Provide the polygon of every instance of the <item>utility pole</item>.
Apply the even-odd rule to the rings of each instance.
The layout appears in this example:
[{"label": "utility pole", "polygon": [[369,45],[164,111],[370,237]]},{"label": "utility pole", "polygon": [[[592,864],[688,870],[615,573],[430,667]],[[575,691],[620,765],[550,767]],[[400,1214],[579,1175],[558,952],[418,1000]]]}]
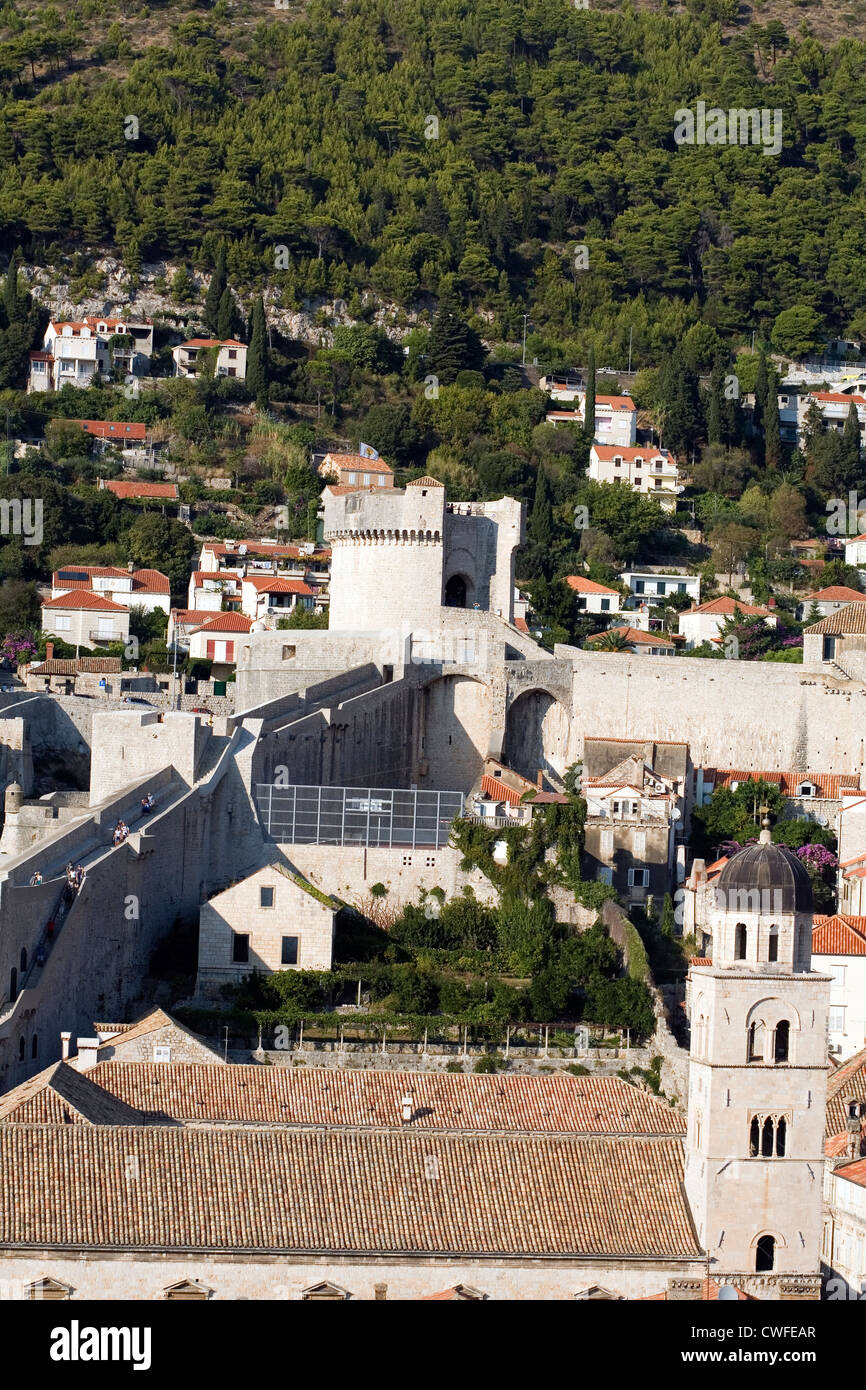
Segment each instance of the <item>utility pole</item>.
[{"label": "utility pole", "polygon": [[632,350],[633,327],[630,326],[628,359],[628,374],[632,373],[631,372]]},{"label": "utility pole", "polygon": [[526,345],[527,323],[529,315],[525,313],[523,315],[523,336],[522,359],[522,365],[525,366],[526,354]]}]

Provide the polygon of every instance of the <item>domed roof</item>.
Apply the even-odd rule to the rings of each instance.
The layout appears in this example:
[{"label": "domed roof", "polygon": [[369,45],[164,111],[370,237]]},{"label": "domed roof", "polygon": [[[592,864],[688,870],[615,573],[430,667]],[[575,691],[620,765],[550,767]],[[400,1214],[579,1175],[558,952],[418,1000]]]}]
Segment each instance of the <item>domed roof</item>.
[{"label": "domed roof", "polygon": [[813,907],[811,882],[805,867],[787,846],[762,841],[738,851],[723,868],[717,881],[717,887],[725,896],[726,901],[732,911],[740,904],[746,909],[750,899],[733,895],[760,892],[762,904],[764,893],[781,893],[781,898],[771,897],[767,899],[770,911],[810,913]]}]

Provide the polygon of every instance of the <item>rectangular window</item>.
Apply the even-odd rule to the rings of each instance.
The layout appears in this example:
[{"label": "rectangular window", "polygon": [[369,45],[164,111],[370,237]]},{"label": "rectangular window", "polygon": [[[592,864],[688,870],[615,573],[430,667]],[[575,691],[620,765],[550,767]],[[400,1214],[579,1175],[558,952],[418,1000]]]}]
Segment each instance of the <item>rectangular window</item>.
[{"label": "rectangular window", "polygon": [[844,1007],[830,1007],[828,1026],[830,1031],[844,1033],[845,1031],[845,1020],[846,1008]]},{"label": "rectangular window", "polygon": [[600,610],[603,612],[610,612],[610,599],[602,598],[600,604]]},{"label": "rectangular window", "polygon": [[646,831],[635,831],[633,834],[633,851],[636,856],[643,856],[646,852]]},{"label": "rectangular window", "polygon": [[98,621],[98,632],[100,637],[112,637],[114,630],[113,618],[104,618],[100,617]]},{"label": "rectangular window", "polygon": [[66,631],[71,629],[71,617],[68,615],[59,615],[61,614],[55,616],[53,623],[53,625],[57,631]]},{"label": "rectangular window", "polygon": [[348,475],[348,481],[350,485],[356,483],[357,479],[357,474],[351,471]]},{"label": "rectangular window", "polygon": [[628,882],[629,886],[640,887],[644,888],[649,886],[649,870],[632,868],[628,870]]},{"label": "rectangular window", "polygon": [[664,596],[666,592],[666,584],[661,581],[657,583],[657,594],[660,596]]},{"label": "rectangular window", "polygon": [[363,474],[363,486],[370,486],[370,474]]},{"label": "rectangular window", "polygon": [[846,971],[847,967],[844,965],[831,965],[826,968],[827,973],[831,975],[835,985],[844,988],[846,980]]},{"label": "rectangular window", "polygon": [[687,584],[683,582],[677,584],[677,592],[684,594],[687,592]]},{"label": "rectangular window", "polygon": [[248,963],[249,959],[249,934],[234,933],[232,945],[232,959],[234,963]]},{"label": "rectangular window", "polygon": [[298,954],[299,938],[296,936],[285,936],[282,938],[281,963],[285,966],[298,964]]},{"label": "rectangular window", "polygon": [[614,835],[613,830],[602,830],[600,834],[600,849],[602,853],[612,853],[614,846]]},{"label": "rectangular window", "polygon": [[635,593],[639,594],[643,594],[645,591],[645,580],[635,580]]},{"label": "rectangular window", "polygon": [[236,360],[237,356],[237,350],[228,350],[228,357],[230,361]]},{"label": "rectangular window", "polygon": [[260,908],[274,908],[274,888],[262,886],[260,889]]},{"label": "rectangular window", "polygon": [[600,867],[597,871],[597,881],[601,882],[608,885],[612,885],[612,878],[613,870],[609,867]]}]

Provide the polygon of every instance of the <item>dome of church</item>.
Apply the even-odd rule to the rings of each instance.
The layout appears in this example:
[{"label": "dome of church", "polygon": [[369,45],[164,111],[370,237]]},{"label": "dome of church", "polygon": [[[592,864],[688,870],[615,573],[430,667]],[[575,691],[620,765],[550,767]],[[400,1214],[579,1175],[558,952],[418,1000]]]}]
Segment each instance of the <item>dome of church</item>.
[{"label": "dome of church", "polygon": [[767,898],[771,911],[810,913],[813,909],[811,881],[804,864],[785,846],[772,843],[762,837],[761,842],[746,847],[734,855],[722,870],[717,881],[717,887],[734,910],[738,902],[747,905],[750,900],[745,894],[759,892],[764,903],[763,893],[781,893],[781,898]]}]

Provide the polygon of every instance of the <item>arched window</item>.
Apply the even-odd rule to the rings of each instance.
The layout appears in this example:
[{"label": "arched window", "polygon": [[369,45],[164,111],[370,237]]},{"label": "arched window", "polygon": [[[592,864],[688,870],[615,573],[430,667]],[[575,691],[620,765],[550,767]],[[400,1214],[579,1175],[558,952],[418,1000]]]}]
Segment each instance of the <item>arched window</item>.
[{"label": "arched window", "polygon": [[774,1124],[771,1117],[767,1117],[764,1121],[762,1129],[761,1157],[772,1157],[774,1149]]},{"label": "arched window", "polygon": [[10,975],[9,997],[11,1003],[17,998],[18,991],[17,986],[18,973],[16,968],[12,967]]},{"label": "arched window", "polygon": [[34,1032],[31,1045],[31,1058],[36,1059],[38,1055],[38,1035]]},{"label": "arched window", "polygon": [[789,1061],[790,1023],[786,1020],[781,1020],[776,1024],[774,1043],[774,1059],[776,1063]]},{"label": "arched window", "polygon": [[756,1250],[756,1272],[770,1272],[774,1269],[775,1247],[775,1238],[770,1235],[763,1235],[758,1239]]},{"label": "arched window", "polygon": [[19,1061],[23,1062],[25,1058],[25,1041],[23,1035],[19,1039]]},{"label": "arched window", "polygon": [[751,1122],[750,1128],[749,1151],[750,1157],[757,1157],[759,1154],[760,1132],[760,1123],[758,1117],[754,1116]]},{"label": "arched window", "polygon": [[785,1155],[787,1123],[784,1117],[780,1117],[778,1121],[776,1131],[776,1155],[781,1158]]},{"label": "arched window", "polygon": [[755,1021],[749,1026],[748,1045],[748,1061],[764,1061],[764,1046],[765,1030],[763,1022]]},{"label": "arched window", "polygon": [[26,972],[27,966],[27,953],[26,948],[22,948],[20,956],[20,969],[22,976]]},{"label": "arched window", "polygon": [[778,961],[778,925],[772,924],[769,930],[768,961],[773,962]]},{"label": "arched window", "polygon": [[745,960],[747,947],[747,930],[744,923],[737,923],[735,930],[734,957],[737,960]]}]

